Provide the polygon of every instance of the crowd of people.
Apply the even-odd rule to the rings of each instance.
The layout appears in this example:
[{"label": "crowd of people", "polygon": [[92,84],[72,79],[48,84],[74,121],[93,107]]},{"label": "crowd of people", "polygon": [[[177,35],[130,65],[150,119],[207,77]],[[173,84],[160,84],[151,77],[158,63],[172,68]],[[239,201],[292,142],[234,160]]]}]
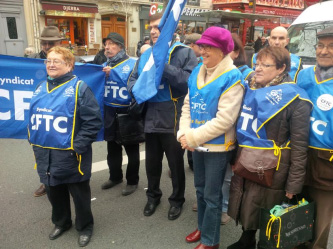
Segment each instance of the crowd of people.
[{"label": "crowd of people", "polygon": [[[126,55],[124,38],[119,33],[110,33],[103,41],[104,48],[94,63],[103,65],[105,74],[104,117],[101,117],[99,106],[90,88],[73,73],[75,58],[69,50],[61,47],[57,31],[52,27],[46,27],[41,36],[42,51],[29,57],[45,59],[47,78],[37,86],[31,101],[29,119],[41,113],[40,105],[62,125],[57,129],[51,129],[28,122],[29,138],[36,160],[37,169],[42,185],[34,196],[40,196],[46,193],[52,206],[52,222],[55,226],[49,235],[50,240],[55,240],[72,226],[70,194],[73,198],[75,209],[75,226],[79,234],[78,243],[82,248],[88,244],[92,236],[94,223],[91,207],[91,194],[89,182],[91,177],[92,157],[91,145],[104,122],[104,139],[107,143],[107,161],[109,168],[109,179],[101,185],[101,189],[110,189],[123,181],[122,160],[122,147],[128,156],[126,175],[127,183],[121,194],[127,196],[136,191],[139,180],[139,143],[145,141],[145,166],[148,184],[146,204],[143,208],[143,215],[150,216],[154,214],[162,196],[160,185],[163,155],[167,158],[172,184],[171,194],[168,198],[170,205],[167,218],[174,221],[181,215],[185,197],[184,151],[188,150],[188,162],[193,170],[197,201],[192,208],[197,211],[197,225],[185,239],[187,243],[201,242],[194,249],[217,249],[220,244],[220,224],[225,224],[232,219],[241,224],[243,232],[239,240],[227,249],[265,248],[256,239],[261,208],[270,209],[299,194],[316,203],[316,211],[313,239],[299,248],[326,248],[333,216],[333,143],[330,137],[333,133],[332,96],[333,72],[333,27],[325,29],[317,34],[316,65],[302,70],[302,60],[296,55],[290,54],[286,48],[289,41],[287,30],[280,26],[271,31],[269,42],[252,56],[252,65],[248,65],[246,52],[238,35],[216,26],[207,28],[202,35],[192,34],[185,37],[184,43],[174,40],[169,49],[162,77],[157,94],[143,104],[140,118],[131,115],[130,107],[137,104],[132,91],[149,58],[151,52],[161,33],[158,27],[162,13],[150,17],[149,26],[150,34],[145,51],[141,52],[138,61]],[[248,171],[259,164],[263,169],[264,178]],[[117,93],[108,91],[111,85],[117,85]],[[131,137],[126,136],[131,130]]]}]

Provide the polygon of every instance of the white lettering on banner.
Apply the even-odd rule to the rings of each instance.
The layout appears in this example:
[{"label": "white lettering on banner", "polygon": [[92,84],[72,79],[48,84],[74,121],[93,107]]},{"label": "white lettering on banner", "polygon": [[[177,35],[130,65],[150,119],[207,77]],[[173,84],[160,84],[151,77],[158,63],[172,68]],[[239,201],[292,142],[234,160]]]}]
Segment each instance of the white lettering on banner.
[{"label": "white lettering on banner", "polygon": [[54,119],[55,116],[44,114],[33,114],[30,121],[32,125],[32,130],[37,130],[39,129],[39,125],[41,125],[43,120],[45,120],[45,129],[46,131],[50,131],[50,124],[53,119],[53,127],[57,132],[62,133],[66,133],[67,131],[67,127],[65,128],[61,128],[59,125],[59,123],[63,122],[67,123],[68,119],[67,117],[58,117]]},{"label": "white lettering on banner", "polygon": [[113,98],[116,98],[117,97],[117,93],[119,93],[119,96],[123,99],[127,99],[128,97],[128,95],[123,93],[127,93],[127,89],[128,88],[124,87],[119,88],[119,86],[105,86],[105,93],[104,97],[107,97],[110,92],[110,89],[112,89],[112,94]]},{"label": "white lettering on banner", "polygon": [[321,120],[315,120],[315,118],[314,117],[310,117],[310,119],[313,123],[312,124],[312,130],[319,135],[323,136],[322,135],[324,134],[325,130],[319,130],[319,128],[317,128],[321,125],[325,127],[326,129],[327,124],[328,123]]},{"label": "white lettering on banner", "polygon": [[[243,130],[247,130],[248,124],[250,119],[251,120],[252,120],[254,116],[250,114],[242,112],[240,115],[242,118],[243,116],[243,121],[241,129]],[[257,118],[253,120],[251,126],[253,131],[256,132],[257,128]]]},{"label": "white lettering on banner", "polygon": [[15,76],[14,78],[0,78],[0,84],[3,85],[6,83],[7,84],[14,84],[29,85],[33,85],[34,81],[34,79],[22,79],[19,77]]},{"label": "white lettering on banner", "polygon": [[[24,121],[24,112],[25,110],[29,110],[30,104],[30,100],[28,101],[24,101],[24,99],[31,99],[33,92],[31,91],[21,91],[15,90],[17,91],[13,91],[14,99],[15,119],[16,120]],[[11,116],[10,110],[6,112],[0,112],[0,120],[10,120]],[[0,98],[3,97],[9,100],[10,100],[9,90],[0,89]]]}]

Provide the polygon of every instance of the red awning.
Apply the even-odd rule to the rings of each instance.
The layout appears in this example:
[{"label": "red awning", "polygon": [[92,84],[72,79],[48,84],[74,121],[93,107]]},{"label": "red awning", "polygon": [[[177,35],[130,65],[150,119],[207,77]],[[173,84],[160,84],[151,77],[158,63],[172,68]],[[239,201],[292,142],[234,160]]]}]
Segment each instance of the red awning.
[{"label": "red awning", "polygon": [[63,2],[55,3],[42,2],[42,6],[43,10],[55,10],[69,12],[75,12],[94,13],[98,13],[98,9],[97,5],[90,5],[78,3],[67,3]]}]

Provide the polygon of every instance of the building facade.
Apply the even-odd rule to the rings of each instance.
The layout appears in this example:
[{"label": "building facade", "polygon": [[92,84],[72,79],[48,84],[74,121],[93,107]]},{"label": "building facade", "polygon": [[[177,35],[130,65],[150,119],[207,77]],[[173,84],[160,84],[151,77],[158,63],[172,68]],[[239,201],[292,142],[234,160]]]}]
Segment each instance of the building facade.
[{"label": "building facade", "polygon": [[23,0],[2,0],[0,3],[0,54],[3,54],[17,56],[24,56],[24,49],[28,46],[27,35],[25,25],[25,15],[23,3]]}]

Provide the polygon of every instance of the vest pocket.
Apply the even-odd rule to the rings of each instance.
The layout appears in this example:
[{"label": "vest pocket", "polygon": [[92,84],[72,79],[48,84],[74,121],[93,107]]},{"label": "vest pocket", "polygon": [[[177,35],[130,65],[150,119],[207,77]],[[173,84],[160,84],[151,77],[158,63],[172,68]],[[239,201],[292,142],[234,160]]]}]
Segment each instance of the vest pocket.
[{"label": "vest pocket", "polygon": [[51,163],[50,172],[51,176],[57,179],[61,179],[61,180],[70,178],[70,177],[79,173],[78,169],[80,161],[77,156],[75,152],[72,150],[63,150],[65,151],[58,150],[54,150],[52,154],[55,155],[51,158],[55,159]]}]

